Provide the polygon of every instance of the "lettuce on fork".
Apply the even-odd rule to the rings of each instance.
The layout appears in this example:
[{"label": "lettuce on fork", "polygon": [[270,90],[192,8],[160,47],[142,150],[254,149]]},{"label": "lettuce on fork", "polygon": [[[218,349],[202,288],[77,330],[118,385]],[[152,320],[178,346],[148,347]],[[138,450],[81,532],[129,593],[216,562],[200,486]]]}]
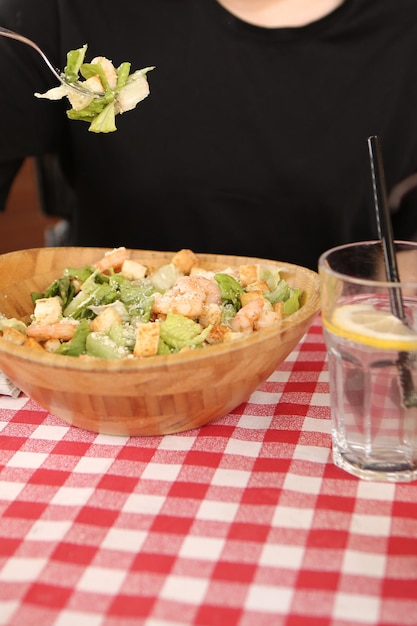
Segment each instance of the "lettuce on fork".
[{"label": "lettuce on fork", "polygon": [[147,97],[150,92],[146,74],[154,68],[154,65],[130,73],[131,66],[130,62],[123,62],[117,69],[107,57],[95,57],[90,64],[83,61],[88,47],[86,43],[82,48],[69,51],[67,55],[67,62],[63,74],[68,82],[78,85],[91,94],[78,92],[63,84],[42,94],[35,92],[35,97],[57,100],[67,97],[72,108],[67,111],[69,119],[85,121],[90,124],[89,131],[97,133],[107,133],[117,131],[115,120],[116,115],[134,109],[138,103]]}]

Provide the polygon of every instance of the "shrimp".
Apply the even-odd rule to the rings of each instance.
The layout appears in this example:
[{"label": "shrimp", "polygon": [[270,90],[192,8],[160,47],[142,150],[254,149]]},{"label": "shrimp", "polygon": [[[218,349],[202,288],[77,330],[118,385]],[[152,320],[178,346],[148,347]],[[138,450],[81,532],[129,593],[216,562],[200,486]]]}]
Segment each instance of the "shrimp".
[{"label": "shrimp", "polygon": [[194,277],[189,277],[196,288],[201,289],[205,292],[206,295],[204,304],[207,305],[221,305],[221,294],[219,286],[215,280],[211,280],[202,276],[192,276]]},{"label": "shrimp", "polygon": [[40,324],[34,323],[27,327],[26,332],[27,336],[35,339],[38,341],[46,341],[50,339],[58,339],[64,341],[71,340],[79,323],[69,322],[67,323],[63,322],[51,324]]},{"label": "shrimp", "polygon": [[125,247],[114,248],[114,249],[105,253],[103,257],[98,261],[93,264],[93,266],[103,272],[111,268],[120,269],[123,263],[128,257],[128,252]]},{"label": "shrimp", "polygon": [[280,323],[282,322],[283,316],[280,312],[273,310],[263,310],[260,316],[255,324],[255,329],[258,330],[264,328],[273,324]]},{"label": "shrimp", "polygon": [[[99,64],[101,67],[104,73],[109,85],[112,90],[116,89],[117,83],[117,73],[115,68],[112,62],[104,56],[99,56],[92,59],[91,64]],[[98,75],[89,78],[86,82],[93,91],[104,92],[104,87]]]},{"label": "shrimp", "polygon": [[166,315],[169,312],[180,314],[192,319],[199,318],[203,311],[205,306],[212,304],[220,305],[221,301],[220,289],[216,282],[208,279],[202,276],[181,276],[176,282],[173,287],[169,289],[163,294],[156,294],[153,305],[153,313]]},{"label": "shrimp", "polygon": [[251,300],[238,311],[232,321],[231,326],[232,331],[237,332],[249,332],[253,331],[257,322],[263,313],[264,301],[262,298],[256,298]]}]

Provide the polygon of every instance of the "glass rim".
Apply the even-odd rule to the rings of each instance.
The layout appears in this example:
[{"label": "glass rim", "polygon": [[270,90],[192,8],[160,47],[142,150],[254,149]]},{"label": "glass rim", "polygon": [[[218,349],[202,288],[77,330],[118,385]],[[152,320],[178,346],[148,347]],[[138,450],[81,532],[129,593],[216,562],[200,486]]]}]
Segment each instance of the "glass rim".
[{"label": "glass rim", "polygon": [[[382,245],[381,240],[367,240],[345,243],[328,249],[320,255],[318,263],[318,270],[321,270],[334,277],[350,283],[365,286],[373,286],[377,285],[385,288],[404,287],[410,287],[417,288],[417,279],[414,281],[402,281],[396,282],[385,280],[378,280],[374,279],[357,277],[334,269],[330,266],[327,260],[332,253],[352,248],[365,247],[369,248]],[[403,240],[396,239],[393,243],[397,246],[402,246],[417,250],[417,241]]]}]

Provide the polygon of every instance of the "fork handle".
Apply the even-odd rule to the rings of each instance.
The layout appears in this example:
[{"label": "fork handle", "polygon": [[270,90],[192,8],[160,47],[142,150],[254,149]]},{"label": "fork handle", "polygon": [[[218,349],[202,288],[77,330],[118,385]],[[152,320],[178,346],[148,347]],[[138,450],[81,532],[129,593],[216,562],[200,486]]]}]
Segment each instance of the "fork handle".
[{"label": "fork handle", "polygon": [[0,35],[19,41],[28,45],[34,49],[39,53],[50,70],[58,80],[61,83],[63,83],[62,77],[56,68],[52,64],[48,58],[35,42],[28,38],[4,27],[0,26]]}]

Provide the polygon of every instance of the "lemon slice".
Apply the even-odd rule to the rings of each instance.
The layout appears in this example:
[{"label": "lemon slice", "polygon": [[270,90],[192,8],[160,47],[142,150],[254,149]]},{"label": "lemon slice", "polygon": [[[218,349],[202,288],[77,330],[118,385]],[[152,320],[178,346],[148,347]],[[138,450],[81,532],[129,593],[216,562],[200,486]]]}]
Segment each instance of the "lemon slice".
[{"label": "lemon slice", "polygon": [[417,350],[417,332],[407,326],[399,319],[389,312],[375,309],[370,304],[360,303],[340,306],[335,309],[330,320],[323,319],[323,324],[330,332],[353,341],[378,348],[405,351]]}]

